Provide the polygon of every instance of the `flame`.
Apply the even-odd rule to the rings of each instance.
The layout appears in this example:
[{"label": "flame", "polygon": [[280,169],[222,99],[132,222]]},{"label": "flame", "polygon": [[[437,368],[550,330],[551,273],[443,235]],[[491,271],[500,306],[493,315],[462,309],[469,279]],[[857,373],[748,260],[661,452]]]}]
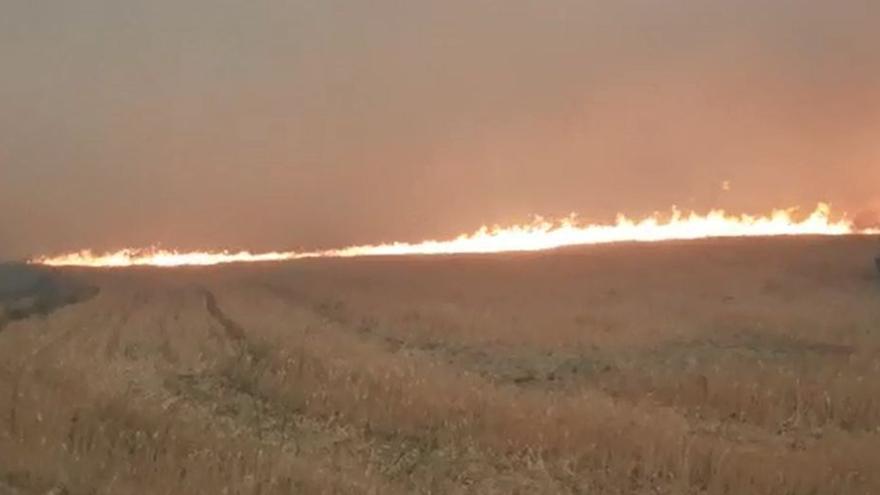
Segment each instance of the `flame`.
[{"label": "flame", "polygon": [[32,258],[31,263],[53,266],[115,267],[136,266],[152,266],[169,267],[189,265],[201,266],[227,263],[276,261],[323,257],[346,257],[388,255],[422,255],[535,251],[567,246],[624,242],[652,242],[668,240],[688,240],[705,238],[798,235],[880,234],[880,229],[862,230],[856,228],[845,216],[835,221],[831,219],[831,208],[821,202],[812,213],[800,220],[795,219],[796,208],[776,210],[765,216],[729,215],[722,210],[713,210],[704,216],[693,212],[684,214],[674,207],[668,219],[655,214],[637,221],[618,214],[616,223],[580,225],[574,215],[557,222],[551,222],[538,217],[530,224],[507,227],[483,227],[470,234],[463,234],[451,240],[354,246],[338,249],[304,252],[293,251],[260,253],[220,251],[184,252],[152,248],[146,249],[124,249],[113,253],[97,254],[87,250],[53,257]]},{"label": "flame", "polygon": [[288,260],[296,257],[294,253],[276,252],[254,254],[246,251],[234,252],[225,251],[183,252],[153,248],[146,249],[123,249],[112,253],[96,254],[89,250],[65,254],[54,257],[40,257],[29,261],[32,263],[53,266],[112,267],[145,266],[173,267],[182,266],[203,266],[227,263],[277,261]]}]

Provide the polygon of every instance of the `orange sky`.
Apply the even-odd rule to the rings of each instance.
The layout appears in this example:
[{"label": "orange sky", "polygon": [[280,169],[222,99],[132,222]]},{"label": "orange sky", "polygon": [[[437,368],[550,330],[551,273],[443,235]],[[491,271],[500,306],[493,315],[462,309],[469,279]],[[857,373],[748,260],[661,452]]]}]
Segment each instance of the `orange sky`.
[{"label": "orange sky", "polygon": [[676,204],[688,208],[755,212],[824,200],[853,213],[880,206],[880,29],[880,4],[872,0],[688,1],[629,0],[612,3],[566,0],[407,2],[403,1],[239,2],[230,0],[154,1],[87,0],[66,2],[4,1],[0,30],[0,258],[87,248],[102,250],[159,243],[180,249],[222,247],[258,250],[309,248],[450,236],[486,223],[526,221],[532,213],[558,217],[574,211],[593,221],[609,220],[618,210],[636,216]]}]

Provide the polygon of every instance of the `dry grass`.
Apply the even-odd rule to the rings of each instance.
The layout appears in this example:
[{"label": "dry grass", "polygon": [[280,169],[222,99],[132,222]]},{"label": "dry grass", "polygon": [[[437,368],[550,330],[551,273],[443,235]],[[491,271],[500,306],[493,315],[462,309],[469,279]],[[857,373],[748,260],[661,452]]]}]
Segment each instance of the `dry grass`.
[{"label": "dry grass", "polygon": [[334,260],[196,270],[89,272],[79,274],[102,289],[96,298],[40,317],[8,323],[0,338],[0,491],[90,493],[706,493],[791,494],[880,492],[880,339],[880,284],[871,267],[872,242],[859,238],[726,241],[608,246],[541,254],[435,258]]}]

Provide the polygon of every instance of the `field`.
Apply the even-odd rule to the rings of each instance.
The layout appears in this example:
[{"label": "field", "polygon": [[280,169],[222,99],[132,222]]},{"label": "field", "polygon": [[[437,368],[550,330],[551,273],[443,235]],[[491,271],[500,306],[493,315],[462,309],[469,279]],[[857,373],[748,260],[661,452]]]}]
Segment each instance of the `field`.
[{"label": "field", "polygon": [[297,261],[289,263],[178,269],[66,270],[61,275],[91,288],[83,294],[0,322],[0,494],[260,494],[303,493],[866,494],[880,493],[880,280],[872,264],[877,242],[864,237],[721,240],[588,247],[530,254]]}]

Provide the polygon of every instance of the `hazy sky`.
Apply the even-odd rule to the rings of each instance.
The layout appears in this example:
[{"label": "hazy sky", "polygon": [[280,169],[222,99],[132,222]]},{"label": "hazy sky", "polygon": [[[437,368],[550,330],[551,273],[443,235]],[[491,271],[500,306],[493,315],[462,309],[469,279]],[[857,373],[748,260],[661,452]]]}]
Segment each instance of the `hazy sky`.
[{"label": "hazy sky", "polygon": [[0,256],[20,256],[89,247],[103,249],[163,243],[166,247],[298,248],[446,236],[487,223],[522,221],[532,214],[559,215],[575,212],[602,221],[617,211],[637,215],[677,204],[685,208],[723,207],[750,212],[827,200],[854,213],[880,204],[880,3],[875,0],[534,0],[336,1],[128,0],[3,0],[0,4]]}]

